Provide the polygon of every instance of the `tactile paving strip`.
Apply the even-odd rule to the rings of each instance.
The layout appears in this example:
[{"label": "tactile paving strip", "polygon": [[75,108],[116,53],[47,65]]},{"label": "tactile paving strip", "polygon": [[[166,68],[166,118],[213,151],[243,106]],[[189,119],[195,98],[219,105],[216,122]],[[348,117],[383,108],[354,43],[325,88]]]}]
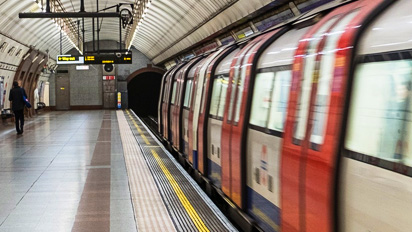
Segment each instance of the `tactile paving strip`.
[{"label": "tactile paving strip", "polygon": [[125,159],[127,171],[129,178],[129,183],[133,204],[134,212],[137,224],[137,231],[176,231],[167,209],[163,202],[162,197],[157,190],[156,184],[149,169],[133,134],[122,111],[118,111],[117,113],[122,143]]},{"label": "tactile paving strip", "polygon": [[163,200],[178,231],[237,231],[234,227],[200,188],[182,168],[176,161],[161,145],[148,130],[138,117],[129,112],[125,112],[127,120],[142,150],[143,155],[158,187]]}]

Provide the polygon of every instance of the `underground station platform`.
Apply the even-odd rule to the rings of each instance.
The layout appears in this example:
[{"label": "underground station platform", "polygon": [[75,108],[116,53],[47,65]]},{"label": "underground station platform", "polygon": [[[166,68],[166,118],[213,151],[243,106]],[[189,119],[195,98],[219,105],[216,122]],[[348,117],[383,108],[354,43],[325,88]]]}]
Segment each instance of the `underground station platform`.
[{"label": "underground station platform", "polygon": [[236,227],[232,224],[180,164],[163,146],[133,111],[97,110],[93,111],[62,111],[46,113],[28,121],[23,135],[17,135],[11,126],[0,131],[0,231],[220,231],[237,231]]}]

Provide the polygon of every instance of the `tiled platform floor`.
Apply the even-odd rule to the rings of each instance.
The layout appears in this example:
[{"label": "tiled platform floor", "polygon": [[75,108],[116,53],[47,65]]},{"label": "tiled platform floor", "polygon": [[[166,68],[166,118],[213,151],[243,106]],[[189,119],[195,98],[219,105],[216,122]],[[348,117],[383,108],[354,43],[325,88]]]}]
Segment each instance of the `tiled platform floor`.
[{"label": "tiled platform floor", "polygon": [[136,231],[136,225],[133,212],[118,125],[115,111],[100,111],[83,111],[53,112],[44,114],[26,123],[24,135],[17,136],[12,127],[0,130],[0,232],[7,231],[17,232],[24,231]]}]

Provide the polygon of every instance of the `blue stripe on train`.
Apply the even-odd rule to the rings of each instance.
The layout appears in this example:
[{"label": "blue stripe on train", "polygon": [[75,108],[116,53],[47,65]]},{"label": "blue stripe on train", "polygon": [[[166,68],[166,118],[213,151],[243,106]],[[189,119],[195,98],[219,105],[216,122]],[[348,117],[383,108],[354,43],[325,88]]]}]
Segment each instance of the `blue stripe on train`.
[{"label": "blue stripe on train", "polygon": [[269,231],[276,232],[280,231],[280,208],[279,208],[261,195],[248,186],[247,189],[247,211],[257,222],[260,227],[265,231]]},{"label": "blue stripe on train", "polygon": [[216,187],[221,188],[221,166],[220,166],[214,162],[212,160],[208,159],[208,176],[211,181]]},{"label": "blue stripe on train", "polygon": [[197,170],[198,170],[198,155],[197,150],[193,150],[193,168]]}]

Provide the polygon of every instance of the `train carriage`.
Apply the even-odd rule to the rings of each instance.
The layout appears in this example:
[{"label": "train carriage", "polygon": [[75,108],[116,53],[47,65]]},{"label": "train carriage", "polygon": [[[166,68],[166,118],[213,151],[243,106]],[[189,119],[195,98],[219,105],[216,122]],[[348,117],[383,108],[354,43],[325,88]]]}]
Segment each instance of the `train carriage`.
[{"label": "train carriage", "polygon": [[[207,66],[206,75],[204,79],[203,88],[199,111],[198,128],[198,156],[199,164],[198,169],[204,176],[209,176],[208,169],[208,149],[214,149],[209,147],[208,148],[207,133],[208,122],[207,118],[211,103],[211,94],[213,90],[213,79],[215,75],[215,71],[220,64],[220,62],[226,58],[226,56],[229,56],[229,59],[234,56],[233,51],[238,47],[234,45],[223,49],[221,53],[214,58],[212,62]],[[218,130],[217,133],[221,133]]]},{"label": "train carriage", "polygon": [[193,86],[194,90],[192,98],[192,107],[193,111],[190,111],[189,118],[189,160],[191,160],[195,169],[198,169],[199,164],[198,157],[198,134],[199,122],[200,106],[204,89],[204,81],[206,77],[207,68],[214,59],[225,50],[225,46],[222,47],[205,58],[204,62],[200,68],[196,70],[194,82],[195,83]]}]

